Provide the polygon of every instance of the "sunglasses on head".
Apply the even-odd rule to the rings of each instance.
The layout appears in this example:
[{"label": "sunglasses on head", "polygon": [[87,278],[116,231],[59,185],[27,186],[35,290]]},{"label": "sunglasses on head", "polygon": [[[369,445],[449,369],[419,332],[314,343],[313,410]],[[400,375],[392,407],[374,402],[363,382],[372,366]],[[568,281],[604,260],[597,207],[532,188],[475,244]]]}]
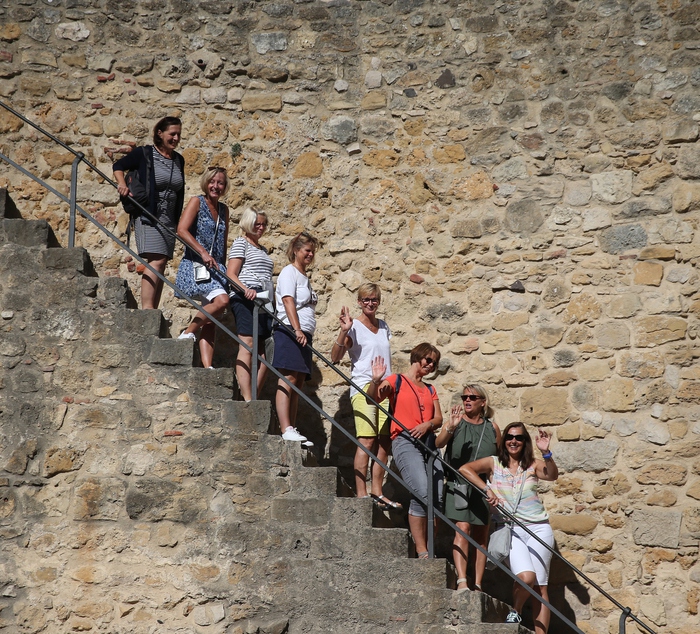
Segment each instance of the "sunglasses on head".
[{"label": "sunglasses on head", "polygon": [[218,166],[210,166],[206,169],[213,171],[227,172],[226,171],[226,169],[222,167]]},{"label": "sunglasses on head", "polygon": [[519,442],[524,442],[526,438],[526,435],[522,434],[510,434],[510,433],[505,435],[505,439],[506,441],[515,440]]},{"label": "sunglasses on head", "polygon": [[476,401],[482,399],[483,397],[473,394],[463,394],[465,395],[461,395],[462,402],[463,401]]}]

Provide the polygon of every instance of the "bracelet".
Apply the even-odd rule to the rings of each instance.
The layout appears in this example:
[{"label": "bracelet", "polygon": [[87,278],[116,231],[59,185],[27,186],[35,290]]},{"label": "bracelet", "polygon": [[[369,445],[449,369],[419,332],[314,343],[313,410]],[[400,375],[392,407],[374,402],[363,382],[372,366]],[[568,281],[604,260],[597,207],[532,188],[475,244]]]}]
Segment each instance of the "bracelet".
[{"label": "bracelet", "polygon": [[338,345],[337,346],[344,349],[346,347],[345,344],[341,344],[336,341],[334,341],[334,345]]},{"label": "bracelet", "polygon": [[551,451],[547,451],[547,452],[542,454],[542,456],[544,460],[548,460],[552,458],[552,453]]},{"label": "bracelet", "polygon": [[444,429],[448,434],[453,435],[455,431],[454,429],[450,429],[446,427]]},{"label": "bracelet", "polygon": [[382,380],[381,379],[377,381],[377,380],[372,379],[372,383],[377,386],[381,384]]}]

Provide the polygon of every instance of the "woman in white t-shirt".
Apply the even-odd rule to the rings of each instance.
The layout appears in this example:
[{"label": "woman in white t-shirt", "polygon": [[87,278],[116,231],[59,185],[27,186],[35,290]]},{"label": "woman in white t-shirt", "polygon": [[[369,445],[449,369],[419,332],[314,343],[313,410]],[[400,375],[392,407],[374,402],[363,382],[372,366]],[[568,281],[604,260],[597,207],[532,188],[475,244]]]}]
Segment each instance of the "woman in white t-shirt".
[{"label": "woman in white t-shirt", "polygon": [[[387,324],[376,316],[381,300],[381,290],[375,283],[365,283],[358,288],[357,303],[361,310],[360,316],[353,320],[347,307],[342,307],[340,313],[340,329],[331,351],[331,361],[338,364],[347,350],[352,364],[351,379],[366,392],[372,379],[371,361],[376,357],[381,357],[387,367],[383,378],[391,374],[391,361],[390,346],[391,332]],[[365,396],[351,385],[350,394],[358,441],[386,465],[391,446],[389,418],[376,405],[368,403]],[[382,509],[400,509],[402,505],[385,497],[382,490],[384,470],[376,461],[371,468],[371,497],[376,506]],[[369,498],[366,482],[370,456],[357,446],[354,461],[354,469],[357,498]]]},{"label": "woman in white t-shirt", "polygon": [[[232,307],[235,317],[238,336],[247,345],[252,348],[253,344],[253,301],[259,293],[272,290],[273,263],[266,248],[258,243],[267,228],[268,222],[266,212],[247,208],[243,213],[239,222],[239,226],[243,235],[232,242],[228,257],[227,275],[242,288],[243,292],[232,289],[230,293]],[[253,356],[245,347],[239,346],[235,367],[236,375],[241,395],[245,401],[250,401],[252,397],[251,361]],[[258,317],[258,351],[261,356],[265,356],[265,340],[272,335],[272,319],[261,307]],[[268,368],[261,362],[258,367],[257,382],[258,395],[263,385]]]},{"label": "woman in white t-shirt", "polygon": [[[274,348],[273,367],[281,371],[285,378],[300,390],[305,380],[311,376],[311,351],[309,347],[316,327],[315,312],[317,301],[317,295],[312,289],[307,274],[307,268],[313,261],[318,245],[318,240],[306,232],[301,232],[290,243],[287,249],[287,256],[290,263],[279,274],[275,292],[276,312],[277,318],[290,328],[276,327],[274,333]],[[298,403],[298,394],[279,378],[276,396],[276,407],[283,439],[311,444],[295,427]]]}]

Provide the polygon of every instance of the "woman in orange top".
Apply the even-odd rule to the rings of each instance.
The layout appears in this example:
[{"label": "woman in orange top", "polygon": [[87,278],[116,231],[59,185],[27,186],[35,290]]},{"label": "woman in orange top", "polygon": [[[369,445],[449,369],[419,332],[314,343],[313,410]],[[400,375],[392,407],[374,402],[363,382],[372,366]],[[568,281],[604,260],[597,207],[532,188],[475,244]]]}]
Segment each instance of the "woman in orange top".
[{"label": "woman in orange top", "polygon": [[392,453],[402,478],[417,495],[412,498],[409,509],[409,526],[418,557],[427,559],[427,515],[426,510],[428,487],[431,481],[435,491],[434,500],[435,506],[439,507],[442,499],[443,472],[440,462],[436,462],[433,474],[428,475],[427,466],[429,454],[416,440],[420,440],[429,447],[435,448],[435,430],[439,429],[443,420],[438,396],[434,388],[423,382],[423,378],[437,370],[441,353],[430,343],[421,343],[410,352],[410,367],[404,375],[393,374],[382,380],[386,367],[382,357],[376,357],[372,363],[372,380],[366,393],[378,403],[389,397],[391,414],[404,426],[391,422]]}]

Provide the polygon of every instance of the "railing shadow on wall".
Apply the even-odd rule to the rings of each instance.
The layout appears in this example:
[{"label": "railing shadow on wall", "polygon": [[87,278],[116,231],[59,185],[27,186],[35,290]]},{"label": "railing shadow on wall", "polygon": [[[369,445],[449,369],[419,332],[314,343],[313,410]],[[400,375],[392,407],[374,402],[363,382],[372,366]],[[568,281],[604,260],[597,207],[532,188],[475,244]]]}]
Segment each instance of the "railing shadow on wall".
[{"label": "railing shadow on wall", "polygon": [[[187,295],[165,276],[153,268],[126,244],[77,204],[78,167],[82,163],[116,190],[118,184],[87,160],[82,152],[77,151],[5,103],[0,100],[0,106],[75,156],[72,163],[69,195],[65,196],[41,178],[0,152],[0,158],[69,205],[69,226],[68,247],[75,247],[76,218],[78,213],[100,230],[122,249],[154,274],[195,309],[203,312],[228,336],[252,354],[251,376],[257,376],[258,363],[262,363],[279,379],[296,392],[301,399],[357,447],[361,448],[371,459],[384,468],[388,475],[413,496],[420,497],[400,476],[357,440],[355,436],[316,403],[306,394],[286,379],[266,358],[259,355],[257,326],[259,310],[263,310],[273,319],[276,328],[289,328],[274,314],[265,308],[263,300],[254,299],[254,318],[253,347],[249,346],[194,299]],[[433,504],[433,488],[429,486],[426,500],[429,556],[434,558],[434,518],[438,518],[461,535],[473,546],[483,553],[495,566],[521,586],[536,600],[540,601],[577,634],[586,634],[560,611],[512,573],[503,563],[494,560],[490,554],[459,528]],[[620,634],[625,634],[627,619],[631,620],[651,634],[656,632],[581,571],[558,552],[543,541],[503,507],[498,506],[499,512],[520,527],[550,551],[560,563],[603,595],[620,613],[618,629]],[[380,404],[376,402],[360,387],[317,350],[309,346],[314,357],[337,374],[346,385],[354,387],[393,421],[406,431],[406,427]],[[447,469],[472,486],[461,474],[442,458],[439,450],[430,449],[419,439],[412,440],[429,454],[428,469],[431,474],[436,460],[442,464],[443,469]],[[145,208],[134,201],[151,221],[158,223],[164,230],[173,233],[171,229],[164,225]],[[242,290],[238,284],[222,273],[232,288]],[[251,384],[253,400],[257,400],[257,386],[255,380]],[[181,238],[175,234],[175,239],[186,246]],[[483,492],[476,488],[483,497]]]}]

